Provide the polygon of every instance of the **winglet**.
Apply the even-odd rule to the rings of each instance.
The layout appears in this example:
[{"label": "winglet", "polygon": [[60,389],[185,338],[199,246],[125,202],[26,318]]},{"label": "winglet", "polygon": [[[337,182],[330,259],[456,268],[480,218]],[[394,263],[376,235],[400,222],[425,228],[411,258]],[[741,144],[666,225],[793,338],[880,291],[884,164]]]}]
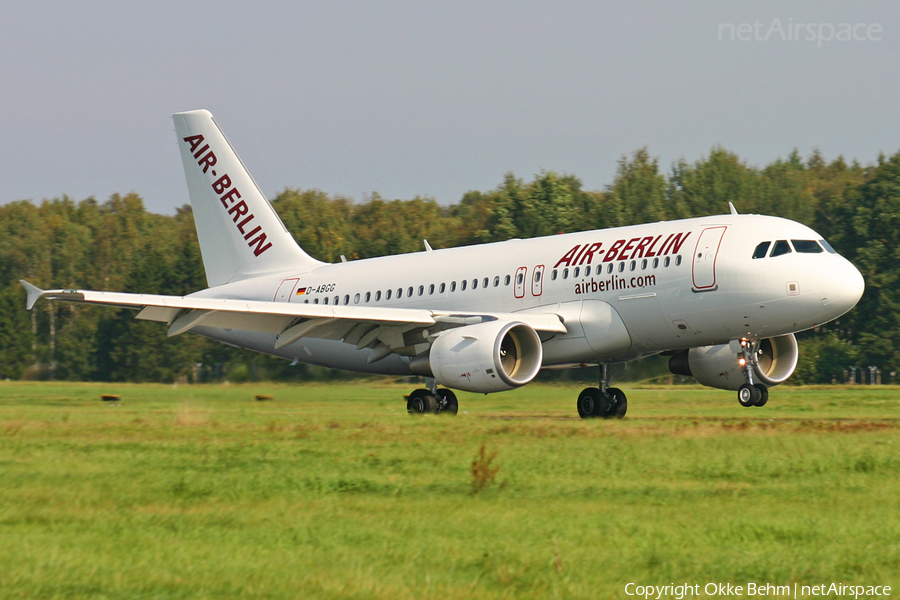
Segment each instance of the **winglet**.
[{"label": "winglet", "polygon": [[427,252],[432,252],[433,250],[431,246],[428,242],[427,239],[423,239],[424,244],[426,253]]},{"label": "winglet", "polygon": [[737,215],[739,214],[732,202],[729,201],[728,203],[730,210],[731,215]]},{"label": "winglet", "polygon": [[27,295],[27,302],[26,306],[27,310],[31,310],[38,299],[44,294],[45,291],[24,280],[20,280],[20,284],[26,289]]}]

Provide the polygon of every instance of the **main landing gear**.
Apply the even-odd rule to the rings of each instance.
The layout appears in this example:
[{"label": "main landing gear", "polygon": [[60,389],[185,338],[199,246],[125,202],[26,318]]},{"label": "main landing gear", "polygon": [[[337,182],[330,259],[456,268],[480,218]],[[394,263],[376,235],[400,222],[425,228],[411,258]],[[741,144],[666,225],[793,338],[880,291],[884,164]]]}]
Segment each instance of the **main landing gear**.
[{"label": "main landing gear", "polygon": [[763,383],[754,383],[753,378],[754,368],[757,363],[757,358],[758,342],[752,342],[748,340],[741,340],[742,356],[740,360],[740,364],[747,382],[741,385],[738,391],[738,400],[742,407],[763,406],[767,403],[769,394],[768,389]]},{"label": "main landing gear", "polygon": [[768,397],[768,388],[763,384],[758,383],[756,384],[745,383],[738,389],[738,400],[741,405],[745,407],[758,406],[763,406],[767,403]]},{"label": "main landing gear", "polygon": [[591,418],[623,418],[627,411],[627,399],[622,389],[607,386],[609,381],[607,365],[600,364],[600,386],[587,388],[580,393],[577,402],[577,408],[579,416],[584,419]]},{"label": "main landing gear", "polygon": [[418,389],[413,391],[407,398],[407,410],[409,414],[443,414],[456,415],[458,412],[458,401],[453,391],[444,388],[438,389],[436,383],[433,378],[426,378],[426,382],[430,389]]}]

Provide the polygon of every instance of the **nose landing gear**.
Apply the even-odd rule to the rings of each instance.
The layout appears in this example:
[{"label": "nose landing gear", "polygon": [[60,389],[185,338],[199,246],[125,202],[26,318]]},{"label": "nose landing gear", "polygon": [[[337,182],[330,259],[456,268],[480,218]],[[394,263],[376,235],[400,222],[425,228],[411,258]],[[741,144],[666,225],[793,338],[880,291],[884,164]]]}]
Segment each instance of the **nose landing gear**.
[{"label": "nose landing gear", "polygon": [[627,411],[627,399],[622,389],[607,386],[609,381],[607,365],[600,364],[600,387],[587,388],[580,393],[577,402],[577,408],[579,416],[584,419],[591,418],[623,418]]},{"label": "nose landing gear", "polygon": [[738,401],[743,407],[763,406],[767,403],[769,394],[768,389],[763,383],[753,383],[753,376],[754,370],[758,363],[758,349],[759,345],[758,341],[741,340],[742,356],[740,360],[741,367],[747,382],[740,386],[738,390]]}]

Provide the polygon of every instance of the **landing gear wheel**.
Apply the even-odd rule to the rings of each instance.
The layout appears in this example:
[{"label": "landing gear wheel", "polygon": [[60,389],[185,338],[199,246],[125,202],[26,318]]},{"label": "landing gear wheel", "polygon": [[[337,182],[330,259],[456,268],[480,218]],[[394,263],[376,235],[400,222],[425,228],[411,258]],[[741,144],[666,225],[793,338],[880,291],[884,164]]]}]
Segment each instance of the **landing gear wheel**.
[{"label": "landing gear wheel", "polygon": [[440,414],[457,415],[458,411],[458,401],[454,392],[448,389],[439,389],[437,393],[442,405],[438,412]]},{"label": "landing gear wheel", "polygon": [[607,388],[607,394],[611,401],[606,413],[606,418],[614,418],[622,419],[625,415],[627,411],[627,399],[623,391],[618,388]]},{"label": "landing gear wheel", "polygon": [[758,383],[753,385],[760,393],[760,399],[756,402],[755,406],[762,407],[767,403],[769,395],[768,388],[764,384]]},{"label": "landing gear wheel", "polygon": [[407,410],[409,414],[434,414],[437,410],[437,399],[433,396],[429,390],[423,389],[419,389],[412,392],[409,396],[407,402]]},{"label": "landing gear wheel", "polygon": [[741,385],[738,391],[738,399],[740,404],[745,407],[751,407],[757,405],[762,395],[759,389],[750,384],[746,383]]},{"label": "landing gear wheel", "polygon": [[579,416],[584,419],[605,416],[608,410],[609,402],[606,395],[601,392],[599,388],[587,388],[580,393],[578,398],[577,407]]}]

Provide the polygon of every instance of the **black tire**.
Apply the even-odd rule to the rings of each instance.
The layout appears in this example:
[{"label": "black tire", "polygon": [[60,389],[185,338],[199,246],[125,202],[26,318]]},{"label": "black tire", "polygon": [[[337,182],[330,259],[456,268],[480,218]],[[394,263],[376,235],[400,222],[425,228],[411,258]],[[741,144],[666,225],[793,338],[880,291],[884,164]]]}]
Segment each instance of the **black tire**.
[{"label": "black tire", "polygon": [[580,393],[577,403],[577,408],[579,416],[584,419],[605,416],[609,406],[609,402],[606,396],[601,392],[599,388],[587,388]]},{"label": "black tire", "polygon": [[756,402],[755,406],[762,407],[767,403],[769,395],[768,388],[764,384],[758,383],[753,385],[760,393],[760,399]]},{"label": "black tire", "polygon": [[419,389],[414,391],[408,396],[407,403],[407,409],[409,414],[432,414],[436,412],[437,405],[437,401],[435,397],[431,395],[430,391],[425,389]]},{"label": "black tire", "polygon": [[614,418],[622,419],[625,415],[627,411],[627,400],[626,396],[622,390],[618,388],[607,388],[607,394],[611,400],[606,415],[607,418]]},{"label": "black tire", "polygon": [[752,385],[746,383],[741,385],[738,391],[738,399],[740,404],[744,407],[750,407],[755,406],[760,399],[761,393],[757,388]]},{"label": "black tire", "polygon": [[440,409],[439,414],[446,414],[454,416],[458,414],[458,400],[453,391],[448,389],[439,389],[438,392],[439,397],[445,401],[444,406]]}]

